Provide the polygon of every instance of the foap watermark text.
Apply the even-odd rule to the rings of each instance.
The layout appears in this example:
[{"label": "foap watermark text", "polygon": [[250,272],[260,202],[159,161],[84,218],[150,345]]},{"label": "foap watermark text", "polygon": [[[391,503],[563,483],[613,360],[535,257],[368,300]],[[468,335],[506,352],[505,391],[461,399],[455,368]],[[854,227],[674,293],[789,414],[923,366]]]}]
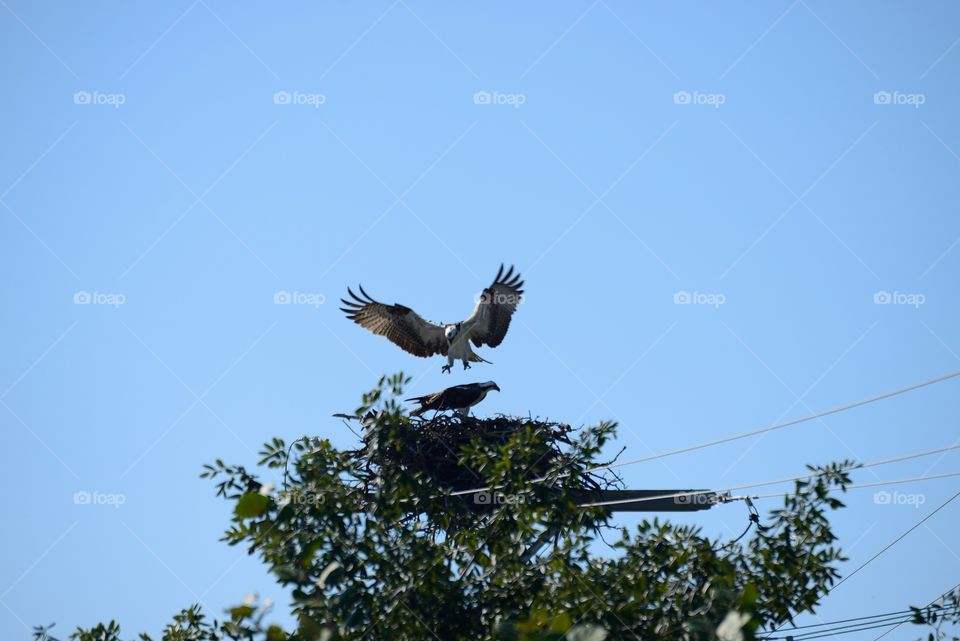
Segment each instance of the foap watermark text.
[{"label": "foap watermark text", "polygon": [[81,490],[73,493],[73,503],[76,505],[104,505],[111,506],[118,508],[126,502],[126,495],[119,493],[108,493],[97,491],[91,491]]},{"label": "foap watermark text", "polygon": [[711,293],[695,291],[691,292],[684,290],[673,293],[673,303],[679,305],[705,305],[717,308],[726,303],[726,298],[724,294],[720,293]]},{"label": "foap watermark text", "polygon": [[726,103],[726,96],[721,93],[709,93],[697,91],[689,91],[684,90],[673,93],[673,102],[677,105],[694,105],[709,106],[714,108],[718,108]]},{"label": "foap watermark text", "polygon": [[296,91],[288,91],[283,90],[273,93],[273,104],[280,105],[307,106],[317,108],[326,103],[326,95],[319,93],[312,93]]},{"label": "foap watermark text", "polygon": [[281,290],[274,293],[273,298],[274,304],[283,305],[302,305],[311,306],[317,308],[325,303],[325,298],[324,294]]},{"label": "foap watermark text", "polygon": [[118,308],[126,302],[126,298],[124,294],[116,293],[107,293],[96,291],[90,292],[83,290],[73,293],[73,303],[79,305],[104,305]]},{"label": "foap watermark text", "polygon": [[90,106],[109,106],[117,108],[126,103],[126,96],[122,93],[115,93],[96,91],[89,91],[84,90],[73,93],[73,103],[77,105]]},{"label": "foap watermark text", "polygon": [[912,306],[917,309],[926,302],[926,298],[924,294],[882,290],[874,293],[873,298],[874,304],[881,305],[903,305]]},{"label": "foap watermark text", "polygon": [[474,493],[474,503],[478,505],[492,505],[515,504],[520,504],[525,502],[524,496],[516,494],[508,494],[501,492],[482,492]]},{"label": "foap watermark text", "polygon": [[477,105],[510,106],[517,108],[526,103],[526,96],[522,93],[512,93],[496,91],[478,91],[473,94],[473,102]]},{"label": "foap watermark text", "polygon": [[873,102],[877,105],[910,106],[918,110],[926,101],[926,96],[922,93],[909,93],[897,91],[876,91],[873,96]]},{"label": "foap watermark text", "polygon": [[874,503],[878,505],[906,505],[918,508],[926,502],[926,498],[924,494],[913,493],[913,494],[896,491],[892,492],[886,491],[879,491],[874,494]]}]

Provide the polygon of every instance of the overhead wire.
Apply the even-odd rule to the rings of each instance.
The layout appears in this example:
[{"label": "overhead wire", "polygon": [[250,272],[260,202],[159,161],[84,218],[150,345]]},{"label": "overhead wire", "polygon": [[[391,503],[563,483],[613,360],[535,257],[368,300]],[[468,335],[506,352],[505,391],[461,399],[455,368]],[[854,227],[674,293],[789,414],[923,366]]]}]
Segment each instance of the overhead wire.
[{"label": "overhead wire", "polygon": [[[912,610],[903,610],[849,618],[819,623],[801,625],[792,627],[788,630],[785,630],[784,633],[815,628],[832,627],[857,622],[861,622],[880,619],[899,618],[912,614]],[[807,634],[805,631],[799,634]]]},{"label": "overhead wire", "polygon": [[[821,476],[824,472],[807,472],[809,473],[765,481],[731,486],[716,490],[694,490],[669,493],[653,496],[594,502],[582,505],[582,507],[596,507],[636,503],[682,497],[693,497],[703,495],[715,495],[719,496],[730,492],[815,478]],[[960,449],[960,443],[948,446],[931,449],[894,457],[855,465],[851,469],[865,469],[928,456],[948,451]],[[751,498],[766,498],[770,496],[781,496],[782,492],[769,495],[751,495]],[[743,497],[730,497],[730,500],[742,500]]]},{"label": "overhead wire", "polygon": [[[959,370],[859,400],[833,407],[829,409],[773,424],[754,430],[729,435],[694,445],[677,448],[630,460],[585,468],[579,473],[587,473],[622,467],[651,461],[731,442],[774,431],[859,407],[907,393],[960,376]],[[447,496],[458,496],[501,489],[501,486],[488,486],[479,488],[452,492]],[[554,476],[547,476],[531,479],[530,483],[540,483],[550,480],[558,480],[572,475],[568,472]]]},{"label": "overhead wire", "polygon": [[[891,480],[886,480],[847,485],[845,489],[860,489],[917,482],[947,478],[951,478],[960,476],[960,471],[913,477]],[[755,500],[783,496],[783,492],[758,495],[752,495],[748,497],[729,497],[730,501],[748,498]]]},{"label": "overhead wire", "polygon": [[[960,589],[960,584],[957,584],[928,603],[922,610],[930,608],[939,600],[944,598],[951,593],[959,589]],[[891,632],[899,627],[903,623],[899,623],[894,627],[875,638],[873,641],[878,641]]]},{"label": "overhead wire", "polygon": [[[822,599],[832,593],[839,587],[893,547],[903,539],[943,509],[953,501],[960,495],[960,490],[946,500],[875,554],[860,565],[850,573],[846,575],[839,581],[830,587],[821,595],[818,598]],[[779,632],[786,624],[782,624],[762,638],[763,641],[771,641],[777,637],[772,636]],[[960,473],[956,473],[953,475],[960,475]]]},{"label": "overhead wire", "polygon": [[[911,618],[901,618],[900,620],[859,625],[860,626],[848,626],[841,628],[822,630],[802,635],[789,635],[777,637],[767,637],[771,641],[809,641],[815,639],[840,635],[882,628],[899,626],[912,620]],[[946,612],[951,615],[955,612]]]}]

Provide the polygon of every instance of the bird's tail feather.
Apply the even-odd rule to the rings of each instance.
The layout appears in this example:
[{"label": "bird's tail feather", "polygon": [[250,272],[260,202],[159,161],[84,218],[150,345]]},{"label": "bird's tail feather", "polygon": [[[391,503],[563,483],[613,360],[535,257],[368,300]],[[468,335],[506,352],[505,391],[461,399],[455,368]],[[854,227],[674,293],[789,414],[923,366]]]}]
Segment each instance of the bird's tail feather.
[{"label": "bird's tail feather", "polygon": [[420,416],[426,409],[424,404],[428,396],[423,396],[419,397],[415,397],[404,399],[405,402],[415,402],[420,404],[421,406],[415,409],[410,412],[410,416]]}]

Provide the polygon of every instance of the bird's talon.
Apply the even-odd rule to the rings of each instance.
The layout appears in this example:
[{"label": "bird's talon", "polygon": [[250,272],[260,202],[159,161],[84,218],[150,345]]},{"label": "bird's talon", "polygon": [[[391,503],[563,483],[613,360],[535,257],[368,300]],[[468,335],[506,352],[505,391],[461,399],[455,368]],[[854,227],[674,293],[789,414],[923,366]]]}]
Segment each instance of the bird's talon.
[{"label": "bird's talon", "polygon": [[447,364],[449,365],[446,365],[442,366],[442,372],[445,373],[450,373],[451,371],[451,365]]},{"label": "bird's talon", "polygon": [[469,369],[471,368],[470,364],[464,360],[463,367],[464,370]]}]

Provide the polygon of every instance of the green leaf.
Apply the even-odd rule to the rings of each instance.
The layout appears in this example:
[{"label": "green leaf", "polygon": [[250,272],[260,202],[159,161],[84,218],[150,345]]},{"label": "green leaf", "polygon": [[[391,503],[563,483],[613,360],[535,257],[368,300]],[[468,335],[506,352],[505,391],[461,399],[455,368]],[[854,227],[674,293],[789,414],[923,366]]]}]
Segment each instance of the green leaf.
[{"label": "green leaf", "polygon": [[231,608],[230,612],[231,618],[235,621],[240,621],[253,615],[255,611],[255,607],[248,605],[242,605]]},{"label": "green leaf", "polygon": [[742,610],[747,610],[756,603],[759,595],[757,588],[751,583],[744,585],[739,600],[739,608]]},{"label": "green leaf", "polygon": [[262,515],[267,509],[270,503],[269,497],[261,495],[255,492],[247,492],[238,499],[234,512],[236,516],[241,519],[252,518]]},{"label": "green leaf", "polygon": [[554,632],[565,632],[570,629],[572,622],[570,615],[564,612],[554,617],[549,626],[549,631]]}]

